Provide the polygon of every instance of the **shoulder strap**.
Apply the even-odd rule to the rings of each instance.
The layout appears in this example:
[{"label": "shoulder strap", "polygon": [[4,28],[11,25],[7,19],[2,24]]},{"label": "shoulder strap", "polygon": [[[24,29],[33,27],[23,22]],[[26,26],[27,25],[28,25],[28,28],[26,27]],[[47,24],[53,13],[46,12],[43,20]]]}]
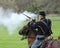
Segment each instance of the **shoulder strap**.
[{"label": "shoulder strap", "polygon": [[45,32],[41,26],[38,27],[42,30],[43,34],[45,34]]},{"label": "shoulder strap", "polygon": [[[45,23],[42,19],[41,21],[42,23],[46,25],[46,26],[49,30],[50,31],[49,27],[46,22]],[[43,33],[44,35],[45,33],[45,32],[41,26],[39,26]],[[48,23],[48,20],[47,21]]]},{"label": "shoulder strap", "polygon": [[[49,27],[46,22],[45,23],[42,19],[41,21],[44,25],[45,24],[48,29],[49,29]],[[48,20],[47,21],[48,23]]]},{"label": "shoulder strap", "polygon": [[[43,33],[44,35],[45,33],[45,32],[41,26],[39,26]],[[48,29],[49,29],[46,23],[42,20],[41,21],[42,23],[46,25]]]}]

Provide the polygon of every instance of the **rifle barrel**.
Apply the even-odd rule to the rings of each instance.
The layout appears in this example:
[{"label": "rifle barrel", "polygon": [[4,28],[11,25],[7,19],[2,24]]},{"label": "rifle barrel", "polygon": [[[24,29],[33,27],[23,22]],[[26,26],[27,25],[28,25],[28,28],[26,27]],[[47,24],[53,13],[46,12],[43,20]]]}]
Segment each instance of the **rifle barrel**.
[{"label": "rifle barrel", "polygon": [[22,14],[24,15],[30,19],[32,19],[32,18],[26,15],[26,14]]}]

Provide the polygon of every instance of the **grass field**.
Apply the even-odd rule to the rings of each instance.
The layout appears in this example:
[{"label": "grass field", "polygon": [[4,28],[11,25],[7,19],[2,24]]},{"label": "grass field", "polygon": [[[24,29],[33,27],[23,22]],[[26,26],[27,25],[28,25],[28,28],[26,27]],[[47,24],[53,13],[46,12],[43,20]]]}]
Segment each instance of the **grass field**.
[{"label": "grass field", "polygon": [[[21,41],[21,39],[20,41],[21,37],[18,33],[18,32],[20,28],[20,27],[16,29],[13,35],[9,35],[7,30],[4,26],[0,25],[0,48],[28,48],[28,45],[27,40]],[[57,38],[60,34],[60,16],[59,18],[60,15],[56,15],[58,16],[53,17],[55,16],[51,17],[50,16],[46,18],[50,18],[52,21],[52,25],[53,35],[51,35],[55,38]]]}]

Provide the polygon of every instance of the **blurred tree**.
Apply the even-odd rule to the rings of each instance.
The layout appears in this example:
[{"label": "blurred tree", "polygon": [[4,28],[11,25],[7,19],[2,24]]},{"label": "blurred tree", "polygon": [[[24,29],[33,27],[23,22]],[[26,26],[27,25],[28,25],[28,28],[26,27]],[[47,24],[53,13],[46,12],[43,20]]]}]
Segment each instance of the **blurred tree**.
[{"label": "blurred tree", "polygon": [[32,5],[30,4],[34,1],[32,0],[15,0],[16,4],[19,9],[17,10],[19,11],[26,8],[28,4],[29,5]]},{"label": "blurred tree", "polygon": [[33,4],[32,2],[32,7],[29,6],[30,8],[27,7],[29,11],[31,7],[33,9],[32,12],[34,9],[34,12],[38,12],[42,10],[46,11],[48,13],[60,13],[60,0],[34,0]]},{"label": "blurred tree", "polygon": [[27,9],[26,10],[34,12],[38,12],[42,10],[46,11],[48,13],[60,13],[60,0],[0,0],[0,5],[1,5],[5,8],[11,8],[15,9],[15,11],[19,12],[19,11],[23,10]]},{"label": "blurred tree", "polygon": [[[36,0],[37,4],[36,2],[38,10],[40,11],[40,10],[44,10],[48,13],[60,13],[60,0]],[[41,9],[39,9],[39,8],[40,8]]]}]

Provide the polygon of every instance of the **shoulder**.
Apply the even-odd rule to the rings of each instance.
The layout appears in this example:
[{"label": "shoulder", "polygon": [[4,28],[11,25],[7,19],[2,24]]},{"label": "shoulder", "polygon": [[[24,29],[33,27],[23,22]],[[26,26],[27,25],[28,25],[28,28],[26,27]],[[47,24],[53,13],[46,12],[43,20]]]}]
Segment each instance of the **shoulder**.
[{"label": "shoulder", "polygon": [[47,19],[49,23],[50,21],[51,23],[51,19]]},{"label": "shoulder", "polygon": [[50,19],[46,19],[50,21],[52,20]]},{"label": "shoulder", "polygon": [[47,19],[48,23],[51,24],[52,23],[51,19]]}]

